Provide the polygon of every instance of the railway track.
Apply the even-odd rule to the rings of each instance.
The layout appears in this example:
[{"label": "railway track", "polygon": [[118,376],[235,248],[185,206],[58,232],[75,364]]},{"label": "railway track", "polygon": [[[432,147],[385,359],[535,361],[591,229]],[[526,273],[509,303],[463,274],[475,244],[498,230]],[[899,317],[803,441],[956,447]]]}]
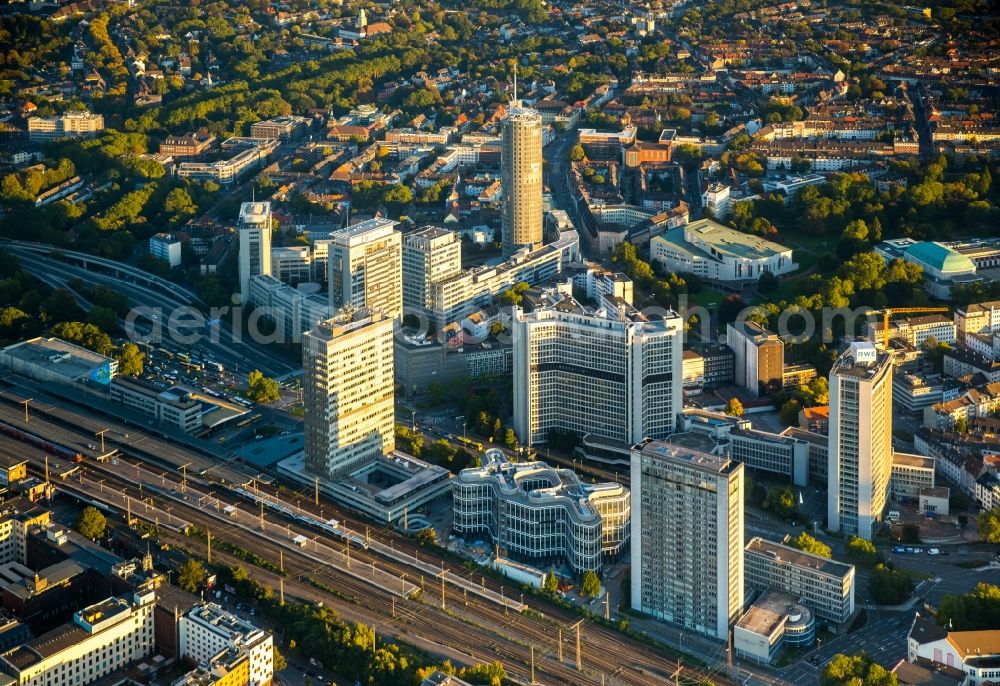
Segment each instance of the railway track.
[{"label": "railway track", "polygon": [[[592,682],[631,684],[660,684],[668,677],[695,684],[708,679],[720,684],[733,683],[715,671],[685,666],[677,677],[678,663],[651,647],[630,640],[608,628],[585,620],[581,626],[581,641],[584,646],[581,673],[575,670],[575,632],[568,629],[581,619],[571,611],[534,599],[534,613],[527,615],[508,612],[489,602],[469,598],[456,588],[445,585],[445,611],[437,607],[441,599],[421,605],[421,623],[412,627],[408,635],[468,653],[478,626],[479,640],[493,645],[493,659],[502,659],[511,672],[530,678],[531,648],[535,646],[536,676],[546,674],[546,683],[578,684],[585,675]],[[389,527],[375,527],[358,516],[326,503],[317,508],[309,494],[283,491],[264,483],[256,486],[287,503],[302,497],[296,506],[317,516],[335,515],[347,526],[391,542],[393,550],[444,566],[450,573],[478,582],[477,574],[419,546]],[[385,622],[394,609],[390,594],[373,589],[326,565],[299,561],[292,563],[298,571],[335,588],[347,588],[361,602],[371,603],[372,622]],[[211,520],[198,508],[189,508],[183,516],[197,526],[211,527],[214,538],[224,534],[232,542],[278,560],[277,547],[262,536],[231,530]],[[57,413],[41,407],[32,413],[31,428],[35,433],[66,432],[77,440],[88,440],[92,426],[78,426],[70,412],[57,408]],[[350,553],[359,564],[371,564],[404,578],[416,579],[413,567],[370,551]],[[123,447],[123,457],[174,469],[178,466],[155,455],[127,447]],[[87,463],[85,470],[97,470],[134,494],[136,486],[106,465]],[[12,420],[11,399],[0,392],[0,419]],[[187,480],[196,487],[221,488],[217,482],[195,475]],[[559,630],[562,626],[562,653],[569,665],[558,661]],[[498,591],[500,582],[485,578],[483,585]],[[479,649],[475,659],[484,659],[484,652]],[[426,593],[425,598],[436,595],[433,590]],[[285,557],[290,561],[298,558],[293,554]],[[344,600],[335,603],[343,608]]]}]

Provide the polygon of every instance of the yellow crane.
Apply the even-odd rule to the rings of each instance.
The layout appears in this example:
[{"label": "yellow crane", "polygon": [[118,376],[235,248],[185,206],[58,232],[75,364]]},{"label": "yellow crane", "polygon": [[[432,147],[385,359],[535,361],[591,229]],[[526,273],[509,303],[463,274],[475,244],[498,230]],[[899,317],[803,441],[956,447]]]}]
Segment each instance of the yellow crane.
[{"label": "yellow crane", "polygon": [[889,349],[889,342],[890,338],[889,329],[890,316],[898,314],[918,314],[948,312],[948,308],[944,307],[907,307],[903,308],[888,308],[873,312],[873,314],[881,314],[883,318],[882,337],[883,335],[883,347],[887,352]]}]

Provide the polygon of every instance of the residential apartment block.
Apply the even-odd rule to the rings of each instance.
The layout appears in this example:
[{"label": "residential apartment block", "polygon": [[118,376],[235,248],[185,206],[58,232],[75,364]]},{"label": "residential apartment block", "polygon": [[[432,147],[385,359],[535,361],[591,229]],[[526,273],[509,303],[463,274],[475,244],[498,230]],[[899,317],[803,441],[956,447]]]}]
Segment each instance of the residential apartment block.
[{"label": "residential apartment block", "polygon": [[744,608],[744,466],[727,458],[653,441],[634,447],[631,460],[632,517],[633,529],[631,579],[631,608],[724,641]]},{"label": "residential apartment block", "polygon": [[194,607],[182,616],[178,624],[179,646],[181,654],[200,663],[209,664],[225,651],[236,648],[247,656],[249,665],[249,686],[270,686],[273,676],[273,638],[270,632],[265,632],[252,624],[224,610],[218,605],[210,603]]},{"label": "residential apartment block", "polygon": [[63,625],[0,654],[0,670],[18,686],[79,686],[92,683],[134,662],[151,655],[154,650],[154,620],[155,591],[147,591],[127,597],[111,597],[76,612],[71,623]]}]

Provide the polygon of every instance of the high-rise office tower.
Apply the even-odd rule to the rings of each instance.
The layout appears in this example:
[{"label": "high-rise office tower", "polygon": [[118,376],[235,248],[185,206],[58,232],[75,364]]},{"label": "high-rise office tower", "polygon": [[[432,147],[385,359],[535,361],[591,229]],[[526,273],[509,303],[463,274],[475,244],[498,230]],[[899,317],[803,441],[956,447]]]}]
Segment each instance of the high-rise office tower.
[{"label": "high-rise office tower", "polygon": [[617,303],[616,310],[588,308],[567,297],[554,306],[539,308],[527,314],[515,309],[513,316],[513,349],[514,427],[520,441],[527,445],[547,442],[552,429],[575,431],[580,437],[590,434],[630,445],[648,438],[664,438],[675,430],[676,417],[682,411],[682,350],[683,322],[678,314],[649,319],[618,298],[609,299]]},{"label": "high-rise office tower", "polygon": [[693,631],[720,639],[726,639],[730,627],[742,611],[744,592],[744,465],[727,458],[661,442],[648,442],[633,449],[631,455],[632,530],[631,605],[633,609],[687,627]]},{"label": "high-rise office tower", "polygon": [[346,308],[327,320],[318,322],[312,330],[303,335],[303,390],[305,463],[308,472],[327,478],[333,478],[353,472],[394,449],[394,407],[393,318],[379,312]]},{"label": "high-rise office tower", "polygon": [[269,202],[248,202],[241,205],[238,226],[240,291],[242,304],[249,302],[249,286],[251,277],[271,274],[271,207]]},{"label": "high-rise office tower", "polygon": [[401,234],[394,228],[398,223],[389,219],[375,218],[345,228],[331,234],[328,246],[328,287],[331,311],[336,311],[347,306],[377,310],[395,319],[401,319],[403,310],[402,293]]},{"label": "high-rise office tower", "polygon": [[432,285],[461,273],[461,239],[456,232],[434,227],[427,227],[404,236],[402,250],[403,290],[403,305],[407,312],[428,314],[432,307]]},{"label": "high-rise office tower", "polygon": [[536,248],[542,245],[543,235],[543,150],[541,117],[537,111],[523,107],[515,98],[502,123],[501,160],[502,206],[502,243],[504,256],[509,256],[524,247]]},{"label": "high-rise office tower", "polygon": [[828,482],[828,525],[830,530],[871,540],[883,515],[888,498],[892,459],[892,364],[890,355],[879,352],[874,344],[869,342],[852,342],[847,350],[838,358],[831,371],[829,381]]},{"label": "high-rise office tower", "polygon": [[734,379],[736,384],[747,389],[755,396],[774,393],[782,389],[784,364],[784,343],[780,338],[752,321],[731,323],[727,325],[727,345],[734,351]]}]

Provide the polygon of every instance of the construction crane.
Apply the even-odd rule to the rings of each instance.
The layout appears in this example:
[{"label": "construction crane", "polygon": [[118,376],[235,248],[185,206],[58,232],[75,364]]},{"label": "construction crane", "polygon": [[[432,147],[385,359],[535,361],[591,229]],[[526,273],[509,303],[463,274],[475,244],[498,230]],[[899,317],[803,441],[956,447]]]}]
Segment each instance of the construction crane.
[{"label": "construction crane", "polygon": [[907,307],[905,308],[888,308],[871,313],[874,314],[881,314],[883,318],[883,325],[882,329],[883,343],[884,350],[888,351],[890,338],[889,329],[890,316],[898,314],[918,314],[947,312],[949,308],[943,307]]}]

